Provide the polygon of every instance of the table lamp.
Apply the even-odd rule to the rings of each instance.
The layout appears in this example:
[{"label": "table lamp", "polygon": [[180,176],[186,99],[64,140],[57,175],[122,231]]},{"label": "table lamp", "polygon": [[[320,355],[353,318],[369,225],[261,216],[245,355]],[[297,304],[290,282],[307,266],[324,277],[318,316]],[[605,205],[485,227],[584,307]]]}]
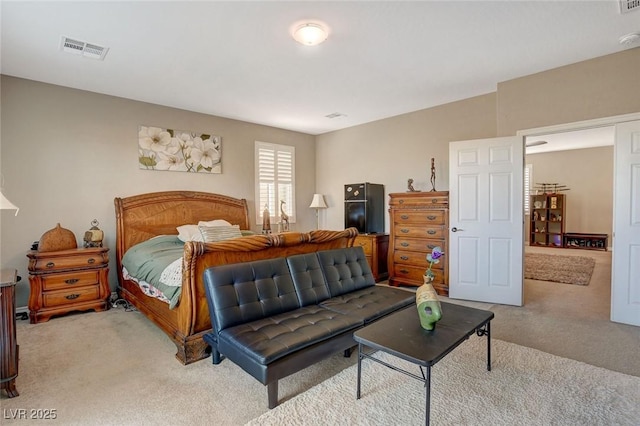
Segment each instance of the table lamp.
[{"label": "table lamp", "polygon": [[326,203],[322,194],[314,194],[311,204],[309,207],[312,208],[316,209],[317,227],[316,229],[319,229],[319,209],[324,209],[328,207]]}]

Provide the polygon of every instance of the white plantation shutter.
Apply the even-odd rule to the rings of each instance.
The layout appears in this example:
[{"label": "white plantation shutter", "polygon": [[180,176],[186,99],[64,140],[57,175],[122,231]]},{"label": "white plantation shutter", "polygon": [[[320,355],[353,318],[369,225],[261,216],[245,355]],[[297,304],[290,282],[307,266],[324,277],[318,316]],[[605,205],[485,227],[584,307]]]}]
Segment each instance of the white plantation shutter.
[{"label": "white plantation shutter", "polygon": [[532,169],[532,164],[527,164],[524,169],[524,214],[529,216],[530,212],[531,189]]},{"label": "white plantation shutter", "polygon": [[266,203],[271,216],[272,230],[280,219],[280,201],[285,200],[284,210],[288,214],[290,223],[295,223],[295,147],[291,146],[274,144],[255,141],[256,187],[256,223],[260,225],[262,221],[262,214]]}]

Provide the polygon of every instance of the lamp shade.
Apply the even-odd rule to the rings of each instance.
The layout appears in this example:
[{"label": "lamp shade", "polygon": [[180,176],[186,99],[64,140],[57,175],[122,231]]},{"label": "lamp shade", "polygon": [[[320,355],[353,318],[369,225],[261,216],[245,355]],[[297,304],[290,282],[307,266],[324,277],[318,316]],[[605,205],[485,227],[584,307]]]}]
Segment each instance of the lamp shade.
[{"label": "lamp shade", "polygon": [[3,210],[16,210],[15,216],[17,216],[19,209],[19,208],[12,203],[0,192],[1,199],[0,200],[0,209]]},{"label": "lamp shade", "polygon": [[312,208],[321,209],[327,208],[324,198],[322,194],[314,194],[312,202],[310,206],[308,207]]}]

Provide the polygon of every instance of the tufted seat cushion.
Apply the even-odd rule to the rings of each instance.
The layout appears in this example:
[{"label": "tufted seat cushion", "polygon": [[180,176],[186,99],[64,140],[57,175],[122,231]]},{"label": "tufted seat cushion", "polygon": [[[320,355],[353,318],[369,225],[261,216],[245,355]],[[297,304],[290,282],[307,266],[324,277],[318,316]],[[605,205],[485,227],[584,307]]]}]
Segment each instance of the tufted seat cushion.
[{"label": "tufted seat cushion", "polygon": [[301,308],[288,312],[226,329],[219,334],[218,339],[219,350],[231,358],[240,357],[248,357],[260,364],[268,364],[286,355],[350,330],[354,330],[363,325],[363,321],[357,317],[330,310],[315,305]]},{"label": "tufted seat cushion", "polygon": [[369,287],[352,292],[323,301],[318,305],[330,310],[344,314],[357,317],[366,323],[373,321],[399,309],[410,305],[415,302],[415,293],[409,291],[383,286],[374,285]]}]

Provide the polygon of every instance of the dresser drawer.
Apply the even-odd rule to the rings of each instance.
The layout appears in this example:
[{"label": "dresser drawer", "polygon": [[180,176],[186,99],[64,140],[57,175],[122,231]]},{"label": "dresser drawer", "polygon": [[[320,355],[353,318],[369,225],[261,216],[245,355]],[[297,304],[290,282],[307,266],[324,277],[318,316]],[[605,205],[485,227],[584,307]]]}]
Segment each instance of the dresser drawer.
[{"label": "dresser drawer", "polygon": [[[394,278],[400,280],[405,279],[418,285],[421,285],[424,281],[423,277],[425,273],[427,268],[425,266],[424,268],[400,264],[394,264]],[[444,283],[443,279],[444,271],[441,269],[435,269],[436,264],[432,270],[435,276],[433,283]]]},{"label": "dresser drawer", "polygon": [[90,252],[86,252],[79,250],[74,255],[60,256],[53,256],[39,255],[30,262],[30,271],[35,272],[49,272],[59,270],[100,267],[108,264],[108,258],[106,253],[99,253],[94,251]]},{"label": "dresser drawer", "polygon": [[81,302],[98,300],[99,296],[99,288],[98,284],[93,286],[73,289],[48,292],[43,293],[43,304],[45,308],[60,306]]},{"label": "dresser drawer", "polygon": [[372,254],[373,250],[373,245],[374,241],[372,238],[364,237],[356,237],[355,241],[354,242],[354,247],[358,247],[358,246],[362,247],[365,254],[365,255],[369,256]]},{"label": "dresser drawer", "polygon": [[[429,267],[429,263],[426,258],[426,253],[420,252],[414,252],[408,251],[396,250],[393,255],[394,263],[401,264],[406,264],[423,268],[424,271]],[[433,263],[432,269],[444,269],[444,261],[440,261],[439,263]]]},{"label": "dresser drawer", "polygon": [[68,273],[42,275],[42,282],[43,290],[46,291],[74,288],[85,286],[94,285],[99,283],[99,270],[90,270],[86,271],[80,271]]},{"label": "dresser drawer", "polygon": [[400,237],[395,239],[394,249],[399,250],[420,251],[425,253],[430,252],[436,247],[440,247],[444,250],[444,239],[426,239],[404,238]]},{"label": "dresser drawer", "polygon": [[389,202],[389,205],[399,209],[406,208],[412,208],[416,207],[429,209],[430,208],[436,208],[440,209],[444,208],[448,208],[448,195],[443,195],[441,196],[422,196],[418,197],[414,196],[396,197],[392,197]]},{"label": "dresser drawer", "polygon": [[408,210],[404,211],[397,211],[393,216],[393,220],[395,224],[413,224],[417,223],[436,224],[440,225],[445,224],[445,212],[442,210]]},{"label": "dresser drawer", "polygon": [[402,238],[406,237],[417,238],[440,239],[444,239],[447,233],[447,229],[443,226],[416,225],[394,224],[394,233],[395,237]]}]

